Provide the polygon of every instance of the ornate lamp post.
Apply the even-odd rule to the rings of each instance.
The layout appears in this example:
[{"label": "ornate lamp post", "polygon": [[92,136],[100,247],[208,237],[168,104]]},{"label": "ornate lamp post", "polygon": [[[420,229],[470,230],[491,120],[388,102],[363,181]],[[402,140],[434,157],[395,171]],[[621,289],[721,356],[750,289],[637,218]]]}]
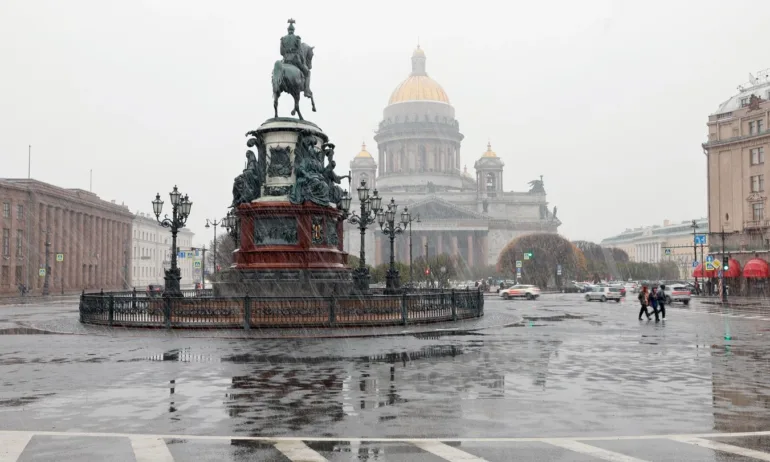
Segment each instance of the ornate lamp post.
[{"label": "ornate lamp post", "polygon": [[382,196],[380,197],[376,188],[370,198],[366,179],[362,179],[360,185],[357,189],[358,196],[360,203],[360,215],[348,213],[352,199],[345,191],[342,196],[341,203],[343,214],[343,219],[347,219],[352,224],[358,225],[360,232],[361,239],[360,246],[359,265],[353,272],[354,289],[358,292],[367,292],[369,288],[370,275],[366,266],[365,245],[365,234],[368,225],[374,223],[376,215],[381,211]]},{"label": "ornate lamp post", "polygon": [[214,228],[214,241],[213,245],[214,263],[214,274],[216,274],[217,270],[217,234],[216,230],[218,225],[224,224],[225,219],[221,219],[217,222],[216,219],[211,220],[206,218],[206,223],[205,228],[210,228],[212,224]]},{"label": "ornate lamp post", "polygon": [[165,271],[165,287],[164,296],[175,297],[181,297],[180,282],[181,278],[180,271],[177,265],[177,236],[179,229],[183,228],[190,213],[192,204],[187,195],[183,197],[175,185],[173,189],[169,194],[172,206],[172,216],[170,220],[167,214],[162,221],[159,217],[162,211],[164,202],[160,199],[160,195],[156,193],[156,198],[152,201],[153,211],[156,216],[157,221],[163,226],[171,229],[172,237],[171,268]]},{"label": "ornate lamp post", "polygon": [[407,219],[403,223],[408,224],[409,230],[409,263],[410,283],[410,287],[414,286],[413,285],[413,279],[412,256],[413,252],[412,247],[412,222],[416,221],[418,223],[422,222],[421,221],[418,213],[416,217],[412,217],[408,210],[408,207],[405,206],[402,215],[406,214]]},{"label": "ornate lamp post", "polygon": [[388,236],[390,240],[390,266],[386,276],[386,286],[385,293],[392,294],[398,292],[399,286],[399,271],[395,268],[394,245],[394,240],[396,235],[403,233],[408,223],[408,212],[406,211],[401,214],[401,223],[396,223],[397,213],[397,205],[392,198],[386,212],[380,211],[377,214],[377,220],[384,234]]}]

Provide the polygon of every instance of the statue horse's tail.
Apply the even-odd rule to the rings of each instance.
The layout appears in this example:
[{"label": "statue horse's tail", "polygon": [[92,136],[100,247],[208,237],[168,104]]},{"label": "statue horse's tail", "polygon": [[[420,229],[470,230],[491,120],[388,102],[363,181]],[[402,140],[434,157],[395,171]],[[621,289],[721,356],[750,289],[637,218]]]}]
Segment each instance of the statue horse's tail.
[{"label": "statue horse's tail", "polygon": [[272,83],[273,93],[276,94],[280,93],[281,87],[281,82],[283,78],[284,72],[284,68],[280,59],[275,62],[274,69],[272,75]]}]

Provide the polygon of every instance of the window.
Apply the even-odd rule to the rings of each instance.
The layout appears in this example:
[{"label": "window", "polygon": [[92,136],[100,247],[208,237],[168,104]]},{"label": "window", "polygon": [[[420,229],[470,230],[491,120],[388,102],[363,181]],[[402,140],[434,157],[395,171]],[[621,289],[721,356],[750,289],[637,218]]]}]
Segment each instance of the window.
[{"label": "window", "polygon": [[751,165],[758,165],[764,163],[764,147],[757,147],[759,148],[754,148],[750,150],[750,161]]},{"label": "window", "polygon": [[10,231],[7,227],[3,229],[2,242],[2,255],[6,257],[10,255]]},{"label": "window", "polygon": [[755,123],[756,122],[752,121],[748,123],[749,129],[749,135],[751,135],[755,134]]},{"label": "window", "polygon": [[761,203],[753,203],[752,206],[752,212],[753,220],[755,221],[759,221],[763,220],[764,212],[764,204],[760,202]]},{"label": "window", "polygon": [[23,243],[24,239],[23,232],[22,230],[17,230],[16,243],[16,256],[20,258],[23,256]]},{"label": "window", "polygon": [[11,212],[11,204],[7,202],[4,202],[3,205],[3,218],[10,218]]},{"label": "window", "polygon": [[763,192],[764,190],[764,175],[754,175],[756,176],[751,176],[751,192]]},{"label": "window", "polygon": [[22,205],[17,205],[17,219],[20,220],[20,221],[24,219],[24,206]]}]

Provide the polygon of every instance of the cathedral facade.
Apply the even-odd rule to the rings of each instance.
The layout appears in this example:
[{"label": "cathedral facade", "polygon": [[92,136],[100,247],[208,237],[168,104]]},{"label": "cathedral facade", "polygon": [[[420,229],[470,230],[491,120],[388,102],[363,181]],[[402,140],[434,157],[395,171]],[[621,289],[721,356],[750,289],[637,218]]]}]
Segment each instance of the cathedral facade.
[{"label": "cathedral facade", "polygon": [[[529,192],[504,191],[504,164],[488,143],[487,148],[474,163],[475,174],[470,174],[460,158],[462,137],[454,109],[442,87],[426,74],[426,55],[419,45],[412,55],[412,72],[392,93],[374,138],[377,144],[377,159],[364,146],[351,163],[351,194],[354,200],[350,211],[360,210],[355,190],[363,179],[383,197],[383,207],[393,198],[399,206],[398,213],[406,206],[413,217],[419,216],[420,220],[411,224],[412,255],[414,259],[424,255],[450,254],[457,257],[472,267],[482,267],[495,264],[502,248],[511,240],[521,235],[537,232],[556,232],[560,223],[553,211],[549,210],[542,178],[531,182]],[[376,265],[389,261],[389,241],[375,222],[367,232],[366,243],[367,264]],[[360,232],[356,226],[346,223],[345,250],[356,257],[360,251]],[[409,229],[395,238],[395,254],[397,261],[409,263]]]}]

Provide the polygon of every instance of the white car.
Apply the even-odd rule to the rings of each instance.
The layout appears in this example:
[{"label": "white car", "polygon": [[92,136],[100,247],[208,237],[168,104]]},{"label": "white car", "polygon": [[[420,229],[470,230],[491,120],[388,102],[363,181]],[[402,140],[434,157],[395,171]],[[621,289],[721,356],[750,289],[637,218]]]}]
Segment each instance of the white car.
[{"label": "white car", "polygon": [[605,302],[608,300],[614,300],[619,303],[622,298],[620,288],[616,287],[594,287],[592,291],[586,293],[585,296],[586,301],[590,301],[597,300],[601,302]]},{"label": "white car", "polygon": [[513,298],[525,298],[528,300],[532,300],[538,298],[540,295],[540,289],[533,285],[523,285],[519,284],[506,289],[501,290],[499,293],[502,298],[506,300]]},{"label": "white car", "polygon": [[689,304],[691,297],[691,293],[689,289],[684,285],[679,284],[675,284],[670,286],[667,285],[664,291],[666,298],[666,303],[670,304],[673,302],[682,302],[685,306]]}]

